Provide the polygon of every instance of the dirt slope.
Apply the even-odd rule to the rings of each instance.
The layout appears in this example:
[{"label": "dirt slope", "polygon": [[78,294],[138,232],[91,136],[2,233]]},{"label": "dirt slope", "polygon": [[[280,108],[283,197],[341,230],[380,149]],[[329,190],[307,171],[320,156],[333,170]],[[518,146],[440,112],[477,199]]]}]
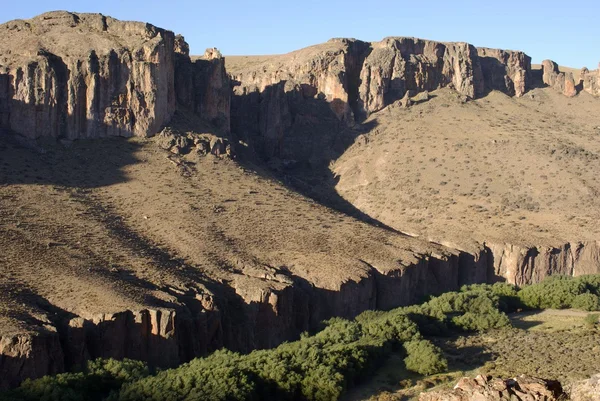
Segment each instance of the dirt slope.
[{"label": "dirt slope", "polygon": [[568,241],[596,240],[600,238],[600,230],[597,224],[600,213],[599,193],[600,189],[600,129],[599,100],[583,93],[571,100],[549,89],[535,89],[523,98],[512,98],[498,92],[492,92],[485,98],[465,103],[450,91],[443,90],[432,93],[432,99],[405,109],[393,104],[370,118],[375,128],[357,140],[333,165],[332,170],[339,180],[335,188],[341,196],[369,215],[401,231],[442,243],[463,247],[473,241],[547,245]]}]

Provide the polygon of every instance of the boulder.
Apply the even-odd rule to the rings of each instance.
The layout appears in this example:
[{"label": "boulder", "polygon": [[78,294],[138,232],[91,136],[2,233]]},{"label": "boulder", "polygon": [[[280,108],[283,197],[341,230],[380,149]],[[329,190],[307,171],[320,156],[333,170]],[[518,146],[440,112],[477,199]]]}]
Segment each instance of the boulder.
[{"label": "boulder", "polygon": [[524,95],[531,85],[531,58],[522,52],[485,48],[477,48],[483,74],[486,89],[491,90],[498,90],[512,96],[520,97]]},{"label": "boulder", "polygon": [[419,401],[556,401],[564,399],[565,395],[559,382],[535,378],[523,375],[512,379],[504,380],[496,378],[486,377],[479,375],[473,379],[471,378],[461,378],[453,389],[447,389],[434,391],[423,393],[419,396]]},{"label": "boulder", "polygon": [[571,401],[600,401],[600,373],[588,379],[578,382],[572,385],[570,392],[570,397]]},{"label": "boulder", "polygon": [[542,63],[542,77],[543,83],[553,88],[568,97],[572,97],[577,95],[576,84],[572,72],[560,72],[558,65],[554,62],[550,60],[544,60]]}]

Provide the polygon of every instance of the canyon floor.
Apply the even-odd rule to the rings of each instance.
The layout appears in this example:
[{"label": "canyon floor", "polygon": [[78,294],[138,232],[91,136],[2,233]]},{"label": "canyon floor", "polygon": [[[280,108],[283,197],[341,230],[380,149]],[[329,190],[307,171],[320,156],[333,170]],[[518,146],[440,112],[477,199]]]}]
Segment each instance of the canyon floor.
[{"label": "canyon floor", "polygon": [[435,343],[442,348],[449,362],[449,373],[426,377],[407,372],[404,366],[402,355],[394,353],[373,378],[351,391],[344,397],[344,401],[400,401],[417,400],[421,392],[436,389],[451,387],[462,377],[473,377],[480,374],[496,377],[514,377],[524,374],[560,381],[567,390],[574,384],[595,374],[600,360],[598,356],[600,332],[584,321],[590,313],[577,310],[547,310],[540,312],[528,312],[509,314],[513,328],[463,336],[433,339]]}]

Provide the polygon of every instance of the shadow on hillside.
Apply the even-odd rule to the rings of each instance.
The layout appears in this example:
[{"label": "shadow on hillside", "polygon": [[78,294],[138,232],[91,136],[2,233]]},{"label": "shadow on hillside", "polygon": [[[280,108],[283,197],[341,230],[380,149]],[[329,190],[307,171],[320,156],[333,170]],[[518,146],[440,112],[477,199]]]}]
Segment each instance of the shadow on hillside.
[{"label": "shadow on hillside", "polygon": [[[268,86],[261,92],[256,91],[239,95],[233,95],[231,106],[232,135],[235,141],[242,141],[246,146],[238,146],[239,162],[256,171],[256,166],[265,166],[285,186],[324,205],[373,225],[397,232],[368,215],[340,196],[336,189],[339,177],[335,177],[328,165],[339,157],[361,136],[377,128],[377,122],[373,120],[360,124],[354,120],[354,113],[350,104],[339,99],[328,102],[323,94],[317,94],[317,88],[306,84],[290,89],[285,80],[278,83]],[[233,81],[234,88],[241,83]]]}]

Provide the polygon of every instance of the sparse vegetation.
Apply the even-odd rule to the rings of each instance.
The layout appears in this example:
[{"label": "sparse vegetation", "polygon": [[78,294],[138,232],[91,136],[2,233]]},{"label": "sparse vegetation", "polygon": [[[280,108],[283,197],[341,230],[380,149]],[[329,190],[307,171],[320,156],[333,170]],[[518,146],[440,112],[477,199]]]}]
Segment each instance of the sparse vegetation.
[{"label": "sparse vegetation", "polygon": [[[91,361],[83,372],[63,374],[25,382],[17,389],[5,394],[4,400],[74,400],[79,399],[121,401],[152,400],[219,400],[302,399],[320,401],[338,399],[343,392],[374,371],[391,353],[402,354],[406,370],[422,375],[437,374],[448,370],[448,362],[441,349],[425,336],[475,332],[481,333],[511,326],[507,313],[520,309],[577,307],[584,310],[598,310],[598,294],[600,290],[600,275],[574,278],[566,277],[551,277],[540,283],[519,289],[507,284],[465,286],[460,291],[446,293],[430,299],[422,304],[399,308],[389,311],[366,311],[351,321],[339,318],[327,321],[324,328],[313,335],[304,334],[298,341],[283,344],[274,349],[257,351],[244,355],[225,350],[217,351],[208,357],[196,359],[179,367],[150,375],[147,367],[142,362],[105,360]],[[488,364],[486,370],[497,373],[513,371],[515,367],[496,362]],[[598,318],[598,314],[590,314],[585,320],[590,328]],[[518,367],[529,371],[540,364],[532,362],[532,366]],[[513,329],[507,336],[514,337],[519,335],[519,330]],[[523,340],[523,344],[513,345],[526,347],[529,340]]]}]

